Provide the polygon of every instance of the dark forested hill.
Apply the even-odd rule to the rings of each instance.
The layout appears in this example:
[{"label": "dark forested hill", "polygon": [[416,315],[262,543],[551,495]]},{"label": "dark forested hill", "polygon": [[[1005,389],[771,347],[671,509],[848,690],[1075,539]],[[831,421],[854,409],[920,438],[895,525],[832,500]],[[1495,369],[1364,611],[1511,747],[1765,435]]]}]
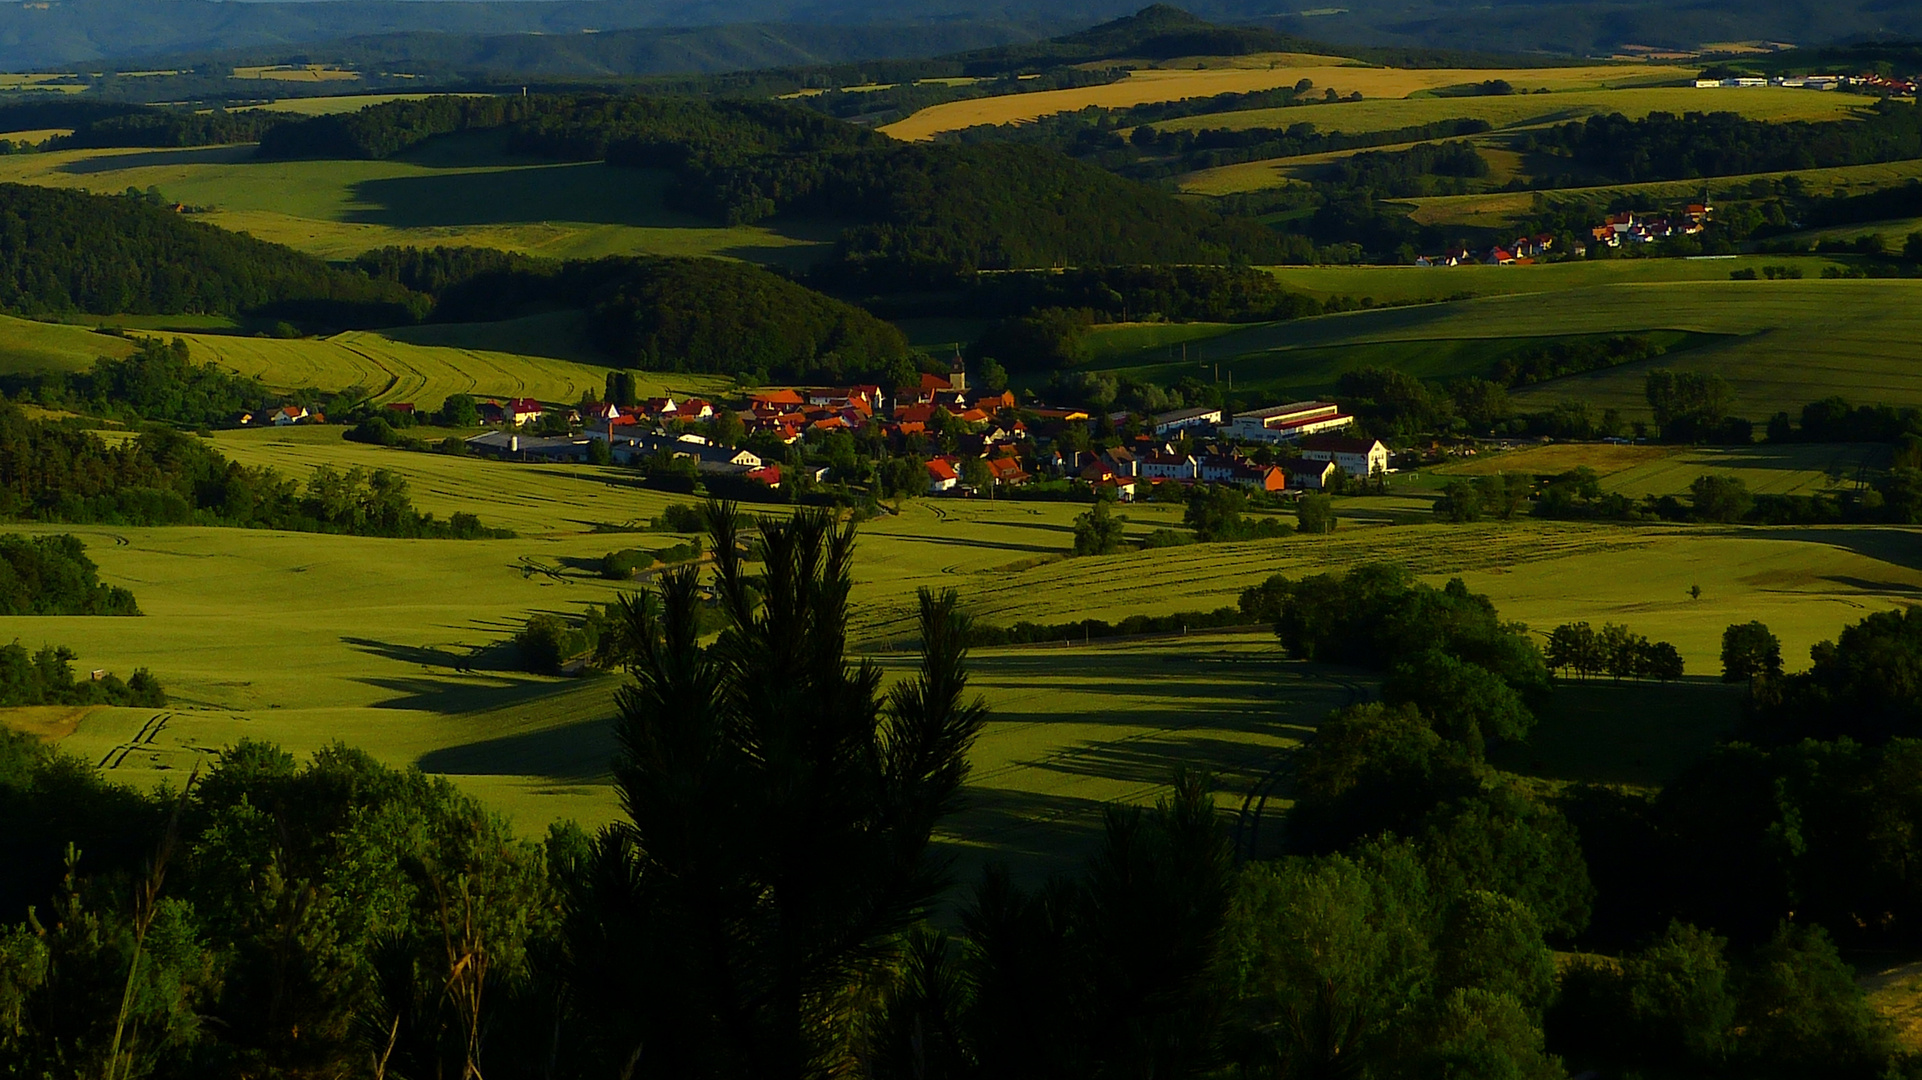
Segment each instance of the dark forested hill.
[{"label": "dark forested hill", "polygon": [[377,279],[414,285],[435,295],[435,319],[457,322],[497,320],[543,309],[584,307],[595,343],[618,363],[651,369],[831,381],[849,378],[910,378],[911,372],[889,372],[903,363],[908,349],[900,330],[857,307],[816,292],[752,264],[701,258],[612,258],[561,263],[471,249],[388,249],[364,254],[358,264]]},{"label": "dark forested hill", "polygon": [[865,286],[918,287],[940,284],[957,271],[1098,263],[1280,261],[1274,234],[1250,220],[1226,218],[1153,187],[1123,179],[1043,146],[904,144],[786,103],[537,96],[528,98],[437,99],[380,106],[347,116],[322,117],[273,129],[261,141],[263,157],[386,157],[442,133],[508,127],[514,150],[565,160],[605,159],[612,164],[672,170],[678,179],[668,196],[679,207],[731,225],[784,216],[836,223],[844,229],[826,277],[857,275]]},{"label": "dark forested hill", "polygon": [[[363,56],[369,64],[425,48],[435,63],[462,57],[472,67],[519,65],[518,70],[646,70],[638,65],[659,63],[679,72],[907,55],[975,49],[993,43],[980,35],[1005,33],[1009,42],[1094,24],[1133,12],[1139,0],[903,0],[883,6],[867,0],[574,0],[350,0],[225,3],[208,0],[64,0],[58,4],[0,4],[0,67],[30,69],[118,58],[239,50],[320,48]],[[1283,9],[1258,0],[1195,0],[1185,6],[1211,21],[1248,24],[1283,35],[1360,46],[1591,55],[1629,44],[1690,47],[1704,42],[1763,39],[1810,43],[1922,35],[1922,6],[1885,0],[1502,0],[1475,7],[1471,18],[1455,0],[1348,0],[1339,7]],[[1244,51],[1257,40],[1242,29],[1199,36],[1165,35],[1157,48],[1174,52]],[[624,42],[581,44],[583,33],[642,30]],[[421,34],[451,36],[428,43]]]},{"label": "dark forested hill", "polygon": [[396,284],[375,281],[360,273],[336,269],[290,249],[201,224],[141,198],[109,196],[0,183],[0,308],[19,313],[279,313],[282,317],[319,319],[340,324],[384,325],[407,320],[411,294]]}]

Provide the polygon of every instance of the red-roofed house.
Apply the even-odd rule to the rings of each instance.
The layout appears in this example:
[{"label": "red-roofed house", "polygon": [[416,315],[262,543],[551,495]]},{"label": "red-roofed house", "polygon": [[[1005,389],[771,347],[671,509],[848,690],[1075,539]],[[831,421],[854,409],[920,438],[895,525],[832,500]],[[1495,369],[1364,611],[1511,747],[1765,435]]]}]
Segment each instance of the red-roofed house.
[{"label": "red-roofed house", "polygon": [[1010,457],[989,459],[987,463],[994,483],[1000,486],[1018,486],[1027,482],[1030,478],[1018,458]]},{"label": "red-roofed house", "polygon": [[518,426],[537,421],[542,417],[544,410],[539,402],[530,398],[512,398],[502,408],[502,416],[503,422]]},{"label": "red-roofed house", "polygon": [[944,458],[936,458],[927,462],[926,468],[929,479],[929,494],[941,494],[952,490],[959,484],[959,476],[957,471],[949,460]]}]

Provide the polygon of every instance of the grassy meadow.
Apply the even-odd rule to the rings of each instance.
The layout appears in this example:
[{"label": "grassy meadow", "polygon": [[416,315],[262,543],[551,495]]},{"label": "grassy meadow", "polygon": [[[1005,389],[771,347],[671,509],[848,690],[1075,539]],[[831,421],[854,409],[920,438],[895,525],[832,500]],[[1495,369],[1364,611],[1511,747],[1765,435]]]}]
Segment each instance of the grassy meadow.
[{"label": "grassy meadow", "polygon": [[[666,534],[593,531],[645,521],[677,497],[641,490],[622,469],[512,465],[351,445],[327,429],[221,433],[215,443],[235,459],[299,472],[315,462],[390,467],[407,475],[418,506],[441,514],[464,508],[520,533],[509,541],[402,541],[204,528],[26,527],[81,534],[107,581],[134,589],[147,618],[0,618],[0,635],[72,645],[86,668],[152,667],[176,698],[170,709],[9,716],[135,783],[178,778],[196,756],[250,736],[306,752],[337,739],[450,778],[531,829],[565,817],[596,825],[619,813],[606,779],[614,678],[552,679],[512,672],[501,644],[531,612],[573,613],[623,591],[597,574],[599,556],[617,548],[663,549],[681,538]],[[1270,574],[1308,575],[1393,559],[1434,582],[1457,575],[1539,630],[1570,619],[1620,622],[1678,645],[1694,672],[1712,672],[1723,625],[1756,617],[1771,623],[1794,658],[1866,612],[1907,602],[1922,585],[1915,530],[1631,528],[1547,523],[1392,526],[1354,525],[1367,500],[1349,500],[1350,525],[1333,535],[1069,559],[1074,504],[915,500],[863,527],[854,600],[856,646],[905,674],[915,588],[958,588],[976,617],[994,624],[1214,608]],[[1212,769],[1232,806],[1327,711],[1367,693],[1367,678],[1285,662],[1261,630],[980,651],[975,682],[997,713],[978,750],[968,810],[950,828],[964,864],[1011,858],[1025,877],[1064,867],[1094,838],[1102,803],[1152,801],[1177,762]],[[1551,776],[1614,768],[1636,783],[1659,780],[1665,757],[1636,747],[1655,736],[1645,715],[1619,720],[1638,731],[1599,760],[1586,752],[1618,714],[1583,704],[1585,689],[1572,692],[1571,716],[1519,752]],[[1123,508],[1130,536],[1175,524],[1178,507]]]},{"label": "grassy meadow", "polygon": [[[1449,87],[1503,78],[1525,89],[1596,93],[1610,87],[1635,86],[1694,77],[1691,69],[1636,64],[1506,69],[1408,69],[1373,67],[1336,57],[1289,54],[1259,54],[1234,58],[1185,58],[1135,70],[1125,79],[1108,85],[1007,95],[946,103],[926,108],[880,130],[906,141],[926,140],[940,133],[979,125],[1017,123],[1092,106],[1114,108],[1292,86],[1307,78],[1318,91],[1332,89],[1343,96],[1360,92],[1365,101],[1341,104],[1342,109],[1376,100],[1395,101]],[[1168,126],[1242,127],[1263,125],[1242,120],[1257,110],[1171,122]],[[1258,111],[1286,113],[1282,126],[1305,121],[1335,130],[1297,108]],[[1454,111],[1436,118],[1478,115],[1472,111]],[[1461,102],[1498,99],[1447,99],[1446,104]],[[1344,124],[1338,130],[1375,130]],[[1381,125],[1396,128],[1418,120]]]},{"label": "grassy meadow", "polygon": [[0,181],[118,193],[130,187],[159,189],[167,199],[207,209],[198,219],[331,259],[343,259],[385,245],[475,245],[557,258],[589,258],[615,254],[714,255],[799,267],[819,256],[831,238],[830,232],[754,226],[726,228],[666,208],[662,200],[670,178],[666,172],[617,168],[597,162],[563,163],[511,159],[496,138],[481,136],[470,139],[444,139],[413,153],[382,161],[255,161],[251,145],[167,150],[88,150],[0,156]]},{"label": "grassy meadow", "polygon": [[[1581,399],[1640,418],[1648,414],[1642,386],[1647,369],[1658,366],[1718,372],[1737,387],[1737,413],[1761,419],[1835,393],[1859,402],[1921,406],[1922,283],[1908,280],[1819,280],[1738,282],[1726,280],[1735,260],[1704,260],[1706,280],[1626,280],[1553,289],[1557,267],[1516,268],[1517,278],[1541,269],[1545,290],[1357,312],[1233,329],[1191,346],[1188,365],[1170,357],[1167,345],[1111,353],[1095,366],[1164,380],[1219,369],[1241,389],[1259,388],[1277,395],[1327,393],[1342,370],[1388,364],[1429,379],[1485,375],[1502,351],[1561,337],[1664,332],[1686,335],[1688,347],[1649,361],[1559,379],[1513,392],[1523,406],[1545,407],[1563,399]],[[1379,270],[1386,282],[1481,282],[1496,275],[1441,270]],[[1592,263],[1569,268],[1569,276],[1608,272]]]},{"label": "grassy meadow", "polygon": [[[599,557],[618,548],[664,549],[681,537],[632,531],[682,497],[641,489],[627,470],[579,465],[515,465],[345,443],[336,427],[220,432],[213,441],[228,457],[301,475],[314,464],[391,468],[406,477],[417,506],[440,515],[469,510],[518,536],[490,541],[405,541],[205,528],[23,527],[82,535],[105,580],[134,590],[147,618],[0,618],[0,637],[73,646],[83,668],[152,668],[176,699],[164,712],[117,709],[10,714],[5,722],[34,730],[137,784],[179,778],[195,757],[245,737],[270,739],[302,753],[337,740],[446,776],[533,830],[560,818],[596,825],[619,813],[606,777],[615,678],[553,679],[514,672],[502,643],[532,612],[574,613],[628,589],[598,577]],[[1866,612],[1910,602],[1922,585],[1916,529],[1634,528],[1563,523],[1368,525],[1392,499],[1344,499],[1346,526],[1332,535],[1069,559],[1077,504],[913,499],[861,528],[852,627],[856,648],[905,674],[916,588],[958,588],[975,617],[994,625],[1215,608],[1275,572],[1301,577],[1391,559],[1436,583],[1456,575],[1538,630],[1572,619],[1619,622],[1680,647],[1694,673],[1713,673],[1722,627],[1756,617],[1771,624],[1793,659]],[[1367,693],[1368,678],[1284,661],[1261,629],[980,651],[975,682],[997,713],[979,746],[968,808],[949,831],[964,866],[1009,858],[1025,878],[1067,867],[1095,836],[1103,803],[1152,801],[1177,762],[1213,770],[1231,807],[1329,710]],[[1611,770],[1631,782],[1654,782],[1703,732],[1662,740],[1657,720],[1596,705],[1577,687],[1515,767],[1576,779]],[[1789,457],[1715,458],[1715,452],[1560,446],[1512,454],[1606,455],[1611,487],[1682,490],[1699,471],[1743,472],[1758,490],[1787,490],[1831,474],[1844,451],[1798,446]],[[1180,507],[1142,504],[1119,509],[1130,538],[1179,524]]]}]

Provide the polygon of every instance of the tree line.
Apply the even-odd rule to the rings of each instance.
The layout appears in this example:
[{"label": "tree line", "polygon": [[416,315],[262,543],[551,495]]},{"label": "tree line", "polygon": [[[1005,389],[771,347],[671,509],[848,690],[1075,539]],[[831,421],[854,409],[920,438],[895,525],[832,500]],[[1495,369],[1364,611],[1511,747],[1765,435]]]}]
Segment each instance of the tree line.
[{"label": "tree line", "polygon": [[1616,181],[1635,183],[1859,165],[1922,158],[1922,113],[1910,103],[1880,100],[1860,120],[1765,122],[1726,112],[1676,114],[1658,111],[1636,121],[1617,113],[1557,126],[1542,134],[1535,149],[1561,154]]},{"label": "tree line", "polygon": [[29,419],[16,404],[0,401],[0,518],[88,524],[156,525],[201,524],[389,537],[472,538],[511,535],[484,527],[474,515],[459,512],[444,521],[414,508],[405,478],[386,470],[315,468],[302,484],[269,468],[248,467],[229,460],[198,438],[165,429],[147,429],[134,438],[112,445],[76,424]]}]

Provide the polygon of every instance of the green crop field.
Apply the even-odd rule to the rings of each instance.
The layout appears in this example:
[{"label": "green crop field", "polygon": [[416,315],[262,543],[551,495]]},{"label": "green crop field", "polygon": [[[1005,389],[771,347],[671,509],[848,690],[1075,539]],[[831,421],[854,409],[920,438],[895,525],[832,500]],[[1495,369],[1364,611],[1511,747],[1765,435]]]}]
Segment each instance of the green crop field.
[{"label": "green crop field", "polygon": [[79,326],[37,322],[0,315],[0,373],[8,374],[51,371],[83,371],[101,356],[121,357],[132,354],[136,345],[123,338],[101,334]]},{"label": "green crop field", "polygon": [[[1662,366],[1718,372],[1736,385],[1738,412],[1763,419],[1833,393],[1861,402],[1922,406],[1922,283],[1904,280],[1819,280],[1742,282],[1702,280],[1605,284],[1350,313],[1244,328],[1205,341],[1203,361],[1233,375],[1237,389],[1259,388],[1280,395],[1327,392],[1341,370],[1368,365],[1391,365],[1430,379],[1486,374],[1499,351],[1552,337],[1674,331],[1692,335],[1689,348],[1654,360],[1561,379],[1515,391],[1516,400],[1535,407],[1574,397],[1644,417],[1643,380],[1648,367]],[[1164,379],[1194,372],[1168,360],[1166,347],[1109,358],[1100,367]],[[1454,271],[1436,270],[1437,282]]]},{"label": "green crop field", "polygon": [[1426,470],[1432,476],[1470,476],[1517,472],[1535,475],[1551,475],[1586,466],[1601,476],[1604,489],[1635,497],[1686,494],[1692,481],[1705,474],[1736,477],[1756,494],[1803,495],[1838,492],[1858,488],[1868,474],[1888,466],[1888,447],[1874,444],[1815,444],[1757,445],[1746,447],[1680,447],[1591,443],[1554,443],[1501,452],[1483,451],[1473,458],[1451,462]]},{"label": "green crop field", "polygon": [[1284,285],[1324,301],[1336,297],[1396,304],[1439,301],[1469,297],[1547,292],[1584,286],[1728,281],[1731,271],[1775,265],[1798,267],[1807,278],[1819,278],[1827,267],[1848,267],[1855,261],[1848,257],[1812,256],[1740,256],[1733,258],[1676,259],[1636,258],[1572,261],[1532,265],[1439,267],[1367,266],[1278,266],[1265,268]]},{"label": "green crop field", "polygon": [[[187,341],[195,361],[215,363],[283,390],[364,388],[378,402],[411,402],[435,407],[450,393],[470,393],[482,396],[526,396],[549,402],[578,402],[584,394],[601,394],[607,368],[589,362],[593,353],[567,334],[570,323],[554,316],[490,326],[435,326],[396,331],[396,338],[372,332],[350,332],[323,339],[286,340],[210,333],[166,332]],[[99,356],[127,356],[134,348],[132,341],[76,327],[0,317],[0,373],[85,370]],[[698,376],[640,376],[641,392],[713,393],[723,385],[720,380]],[[484,343],[527,347],[520,339],[547,334],[548,346],[523,353],[476,347]]]},{"label": "green crop field", "polygon": [[1772,88],[1706,90],[1672,86],[1610,89],[1574,89],[1541,94],[1477,97],[1371,97],[1360,100],[1202,115],[1156,123],[1156,127],[1172,130],[1241,129],[1313,123],[1320,131],[1358,133],[1387,130],[1460,118],[1484,119],[1498,130],[1521,130],[1616,113],[1637,119],[1651,112],[1730,111],[1767,121],[1824,120],[1847,117],[1868,104],[1852,96]]},{"label": "green crop field", "polygon": [[448,140],[403,158],[380,161],[256,162],[249,146],[164,150],[86,150],[0,157],[0,180],[110,193],[156,187],[169,199],[209,209],[200,219],[335,260],[385,245],[476,245],[560,258],[587,258],[613,254],[712,255],[799,266],[823,252],[828,234],[757,226],[723,228],[664,207],[662,197],[670,178],[665,172],[616,168],[595,162],[557,163],[507,159],[495,139]]},{"label": "green crop field", "polygon": [[[1800,178],[1811,192],[1825,194],[1857,194],[1922,179],[1922,161],[1904,161],[1879,164],[1711,178],[1706,182],[1712,192],[1737,194],[1753,180],[1779,180],[1792,175]],[[1403,200],[1415,208],[1410,217],[1423,224],[1480,227],[1502,227],[1532,212],[1536,192],[1498,192],[1485,194],[1442,196]],[[1671,201],[1699,199],[1705,181],[1688,180],[1559,189],[1548,196],[1552,199],[1580,199],[1605,203],[1632,197]],[[1841,231],[1850,237],[1873,227],[1863,226]]]}]

